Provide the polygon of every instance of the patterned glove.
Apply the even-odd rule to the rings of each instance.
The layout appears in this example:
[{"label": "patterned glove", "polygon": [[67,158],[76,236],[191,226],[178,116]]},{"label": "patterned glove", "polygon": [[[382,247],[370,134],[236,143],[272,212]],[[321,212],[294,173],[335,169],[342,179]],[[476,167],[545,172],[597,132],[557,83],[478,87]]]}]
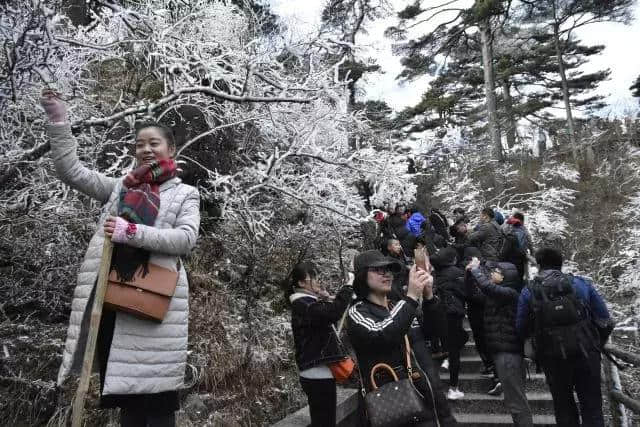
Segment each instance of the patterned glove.
[{"label": "patterned glove", "polygon": [[137,231],[136,223],[131,223],[127,221],[121,217],[116,217],[116,223],[114,231],[111,240],[115,243],[126,243],[130,239],[134,237]]}]

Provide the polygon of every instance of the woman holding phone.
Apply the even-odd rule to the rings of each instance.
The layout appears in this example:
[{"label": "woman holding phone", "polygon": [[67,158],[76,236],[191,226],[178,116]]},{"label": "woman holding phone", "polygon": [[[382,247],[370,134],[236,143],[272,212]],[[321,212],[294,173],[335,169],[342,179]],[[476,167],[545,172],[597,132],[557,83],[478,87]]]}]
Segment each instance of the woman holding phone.
[{"label": "woman holding phone", "polygon": [[299,371],[300,383],[308,399],[312,427],[327,427],[336,425],[336,381],[330,368],[331,364],[343,360],[346,356],[341,346],[333,324],[339,321],[351,301],[353,290],[349,283],[342,287],[335,298],[330,298],[328,293],[317,282],[317,267],[309,262],[303,262],[294,267],[291,275],[292,279],[287,294],[291,308],[291,323],[295,347],[296,361]]},{"label": "woman holding phone", "polygon": [[[393,274],[400,270],[396,261],[375,250],[370,250],[359,254],[354,261],[355,267],[354,291],[358,300],[349,310],[348,335],[355,351],[365,391],[370,391],[373,386],[370,382],[371,371],[376,364],[383,363],[392,367],[399,379],[408,378],[408,369],[405,357],[407,350],[405,337],[411,336],[412,325],[419,325],[416,316],[421,298],[425,324],[430,324],[438,302],[433,293],[433,279],[428,272],[413,266],[409,273],[409,278],[406,296],[394,303],[389,298],[392,288]],[[410,362],[414,373],[418,373],[420,377],[413,381],[417,389],[424,397],[427,410],[426,421],[420,426],[452,426],[457,424],[444,399],[438,396],[439,392],[413,353]],[[390,381],[392,377],[383,372],[374,376],[378,386]]]},{"label": "woman holding phone", "polygon": [[114,244],[111,268],[121,277],[131,277],[138,271],[148,271],[149,265],[154,264],[177,273],[178,279],[167,313],[161,323],[140,318],[128,313],[104,309],[98,335],[97,353],[101,382],[101,408],[121,408],[121,427],[175,427],[175,411],[179,408],[178,391],[183,385],[187,354],[188,316],[188,285],[186,272],[180,257],[188,254],[195,245],[199,228],[199,193],[195,188],[180,182],[174,157],[176,147],[172,130],[158,123],[149,123],[137,128],[131,149],[135,157],[135,169],[123,172],[124,178],[110,177],[85,167],[77,156],[77,143],[71,132],[66,106],[54,91],[44,90],[40,101],[48,119],[47,131],[56,173],[63,182],[103,204],[96,231],[91,239],[79,271],[71,308],[70,320],[58,378],[59,385],[81,368],[104,239],[109,237]]}]

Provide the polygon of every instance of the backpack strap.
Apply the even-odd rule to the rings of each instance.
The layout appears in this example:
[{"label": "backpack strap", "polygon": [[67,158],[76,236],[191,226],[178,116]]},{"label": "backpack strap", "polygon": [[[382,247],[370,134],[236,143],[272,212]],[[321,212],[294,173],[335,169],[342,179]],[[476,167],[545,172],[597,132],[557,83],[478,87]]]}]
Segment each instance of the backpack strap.
[{"label": "backpack strap", "polygon": [[530,312],[529,316],[530,318],[530,322],[533,326],[532,334],[534,337],[540,334],[541,330],[541,320],[539,314],[541,304],[541,300],[540,293],[544,293],[542,290],[542,282],[539,276],[537,276],[530,281],[528,287],[530,294]]},{"label": "backpack strap", "polygon": [[583,277],[574,275],[570,273],[566,274],[569,281],[569,285],[570,285],[573,296],[582,309],[583,314],[584,318],[589,320],[593,319],[593,317],[589,305],[580,299],[573,285],[574,281],[579,281],[585,283],[587,282]]}]

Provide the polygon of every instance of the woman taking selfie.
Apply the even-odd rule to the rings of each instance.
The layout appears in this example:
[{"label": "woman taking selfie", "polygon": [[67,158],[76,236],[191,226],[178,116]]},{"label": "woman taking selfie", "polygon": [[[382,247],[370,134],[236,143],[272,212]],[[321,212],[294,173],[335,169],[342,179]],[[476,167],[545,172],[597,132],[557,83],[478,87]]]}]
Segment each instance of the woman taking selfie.
[{"label": "woman taking selfie", "polygon": [[389,298],[392,288],[393,275],[400,270],[396,261],[375,250],[362,252],[355,260],[355,277],[353,287],[358,300],[349,310],[348,335],[356,354],[365,392],[369,392],[373,389],[394,380],[393,375],[384,370],[376,371],[373,377],[375,385],[371,382],[371,372],[375,366],[381,363],[389,366],[400,380],[409,378],[411,369],[414,385],[424,402],[422,421],[403,425],[424,427],[435,426],[452,426],[457,424],[442,396],[438,397],[435,393],[441,393],[431,382],[408,344],[410,331],[416,319],[420,299],[422,299],[423,322],[429,323],[438,303],[433,294],[433,277],[428,273],[415,267],[410,270],[406,296],[393,304]]},{"label": "woman taking selfie", "polygon": [[65,105],[54,92],[45,89],[41,101],[49,122],[47,128],[56,174],[63,182],[103,204],[96,231],[90,241],[78,274],[71,310],[70,321],[58,381],[61,385],[71,372],[76,373],[81,368],[104,239],[109,237],[114,244],[111,269],[121,281],[133,280],[138,275],[158,280],[154,273],[159,268],[175,277],[173,284],[175,290],[169,301],[168,310],[161,321],[153,321],[127,312],[104,309],[98,335],[97,352],[101,381],[101,408],[121,408],[121,426],[175,426],[175,412],[179,407],[177,389],[182,388],[187,356],[188,315],[188,287],[187,276],[180,257],[189,253],[195,245],[199,228],[199,194],[196,189],[181,182],[177,175],[176,163],[173,158],[176,148],[172,130],[156,123],[147,124],[137,129],[132,149],[135,155],[135,169],[126,172],[125,178],[108,177],[83,166],[76,155],[77,145],[72,133]]},{"label": "woman taking selfie", "polygon": [[288,292],[292,313],[291,322],[301,386],[308,398],[312,427],[336,426],[336,383],[329,364],[343,360],[345,355],[338,340],[337,334],[333,327],[334,323],[339,321],[351,300],[353,292],[351,285],[344,285],[333,300],[318,283],[316,266],[309,262],[304,262],[295,266],[292,273],[292,280]]}]

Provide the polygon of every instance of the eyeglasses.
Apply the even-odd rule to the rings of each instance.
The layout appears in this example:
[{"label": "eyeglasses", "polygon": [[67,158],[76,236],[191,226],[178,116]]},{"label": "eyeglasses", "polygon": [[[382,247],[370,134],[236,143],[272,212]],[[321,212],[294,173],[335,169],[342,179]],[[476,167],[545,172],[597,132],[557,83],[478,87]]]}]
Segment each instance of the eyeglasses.
[{"label": "eyeglasses", "polygon": [[372,272],[380,275],[384,275],[388,273],[393,273],[393,271],[391,267],[389,266],[385,266],[381,267],[371,267],[367,270],[370,272]]}]

